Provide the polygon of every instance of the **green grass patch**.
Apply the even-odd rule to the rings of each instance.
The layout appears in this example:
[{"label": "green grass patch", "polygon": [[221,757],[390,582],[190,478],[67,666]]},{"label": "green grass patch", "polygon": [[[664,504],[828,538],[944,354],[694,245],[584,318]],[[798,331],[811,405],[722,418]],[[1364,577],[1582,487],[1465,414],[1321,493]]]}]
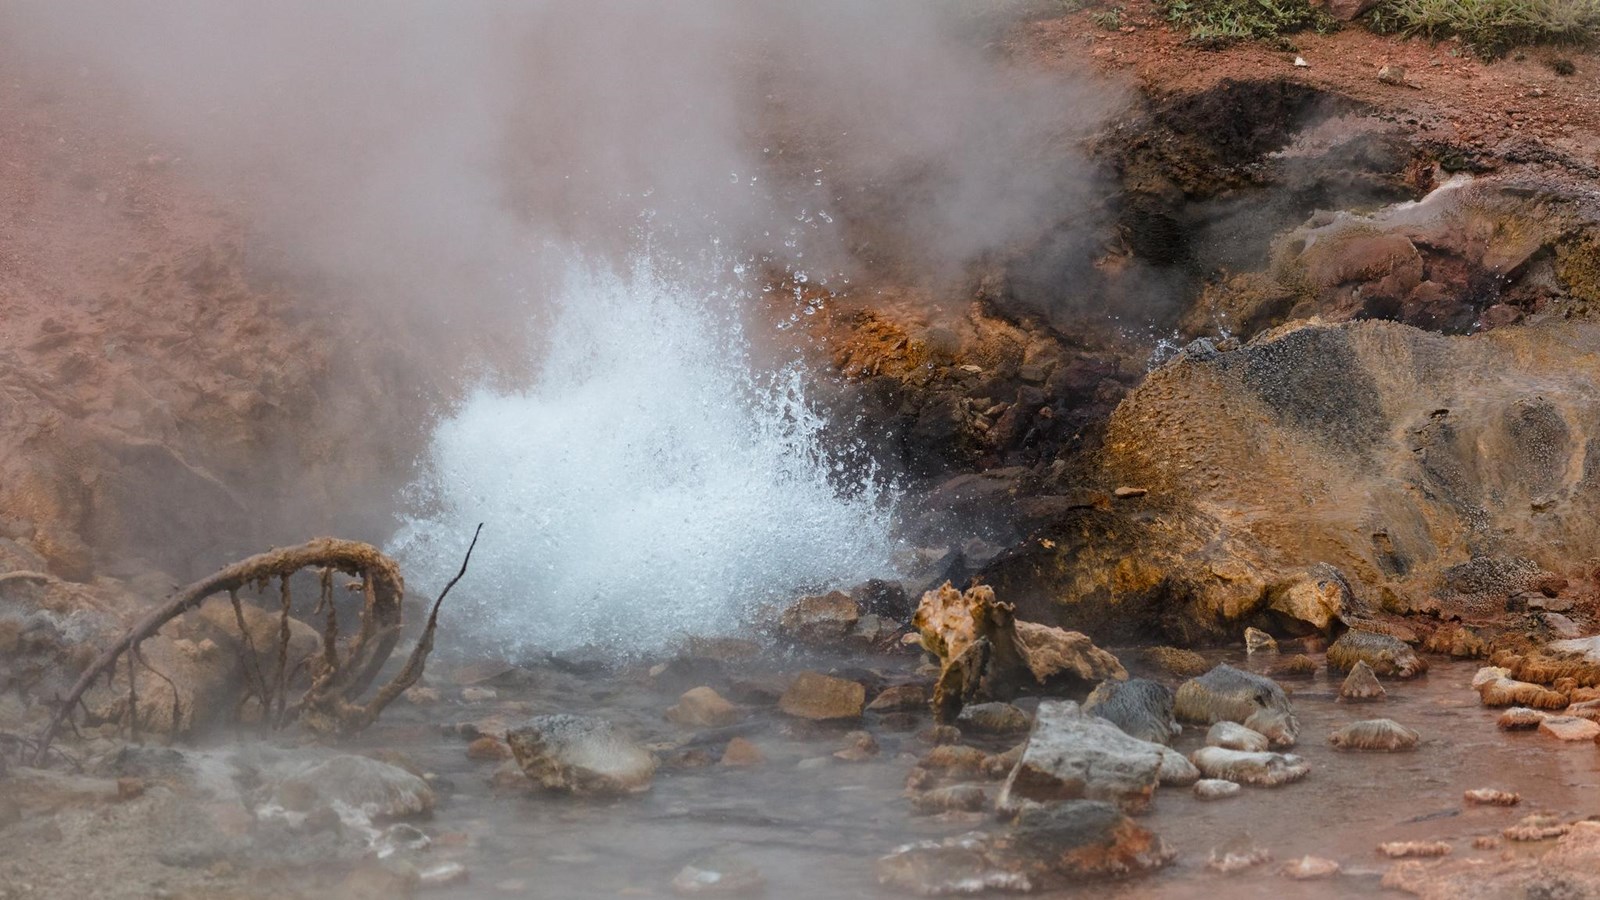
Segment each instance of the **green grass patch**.
[{"label": "green grass patch", "polygon": [[1600,41],[1600,0],[1384,0],[1369,16],[1369,24],[1376,32],[1423,36],[1435,39],[1458,37],[1474,52],[1486,58],[1497,58],[1516,46],[1543,44],[1589,45]]},{"label": "green grass patch", "polygon": [[1273,39],[1289,33],[1306,30],[1327,31],[1337,28],[1338,22],[1306,0],[1157,0],[1158,5],[1173,24],[1188,29],[1192,40],[1210,45],[1221,46],[1244,40],[1257,39]]}]

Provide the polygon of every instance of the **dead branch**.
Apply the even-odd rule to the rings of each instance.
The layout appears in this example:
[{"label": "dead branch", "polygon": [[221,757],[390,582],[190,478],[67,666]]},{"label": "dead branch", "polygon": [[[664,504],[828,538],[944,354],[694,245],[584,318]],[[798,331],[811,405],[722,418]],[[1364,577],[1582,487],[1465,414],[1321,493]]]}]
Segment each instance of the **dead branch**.
[{"label": "dead branch", "polygon": [[[331,714],[338,730],[356,730],[370,723],[382,706],[367,716],[365,707],[353,705],[369,686],[399,640],[404,584],[396,562],[366,543],[322,537],[294,547],[277,549],[242,560],[186,587],[137,622],[88,666],[58,707],[36,741],[35,765],[47,761],[51,741],[94,683],[102,676],[109,677],[119,659],[156,633],[172,619],[196,607],[212,595],[225,591],[233,595],[245,585],[265,585],[272,578],[286,579],[305,567],[337,570],[363,579],[363,605],[360,631],[342,661],[338,653],[331,601],[323,657],[325,662],[304,699],[295,708]],[[259,669],[252,646],[246,650],[264,709],[268,708],[270,689]],[[137,723],[136,693],[130,656],[130,716]],[[250,639],[241,612],[238,620],[245,642]],[[431,648],[433,619],[424,637]]]}]

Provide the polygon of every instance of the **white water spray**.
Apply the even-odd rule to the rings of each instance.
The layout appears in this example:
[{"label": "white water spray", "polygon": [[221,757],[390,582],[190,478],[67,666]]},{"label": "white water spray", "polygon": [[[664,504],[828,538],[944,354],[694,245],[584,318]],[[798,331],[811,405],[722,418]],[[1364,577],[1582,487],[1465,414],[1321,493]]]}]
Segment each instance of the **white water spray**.
[{"label": "white water spray", "polygon": [[840,586],[892,574],[891,493],[872,473],[850,473],[822,447],[823,422],[806,401],[798,365],[763,373],[755,369],[737,314],[741,288],[708,291],[666,278],[647,264],[624,273],[574,266],[561,290],[539,373],[527,391],[503,394],[480,388],[433,435],[429,477],[416,488],[431,511],[408,522],[393,543],[415,587],[436,592],[457,566],[464,541],[478,520],[486,523],[470,574],[451,601],[452,629],[502,652],[595,645],[625,652],[657,648],[687,634],[727,634],[757,605],[806,589]]}]

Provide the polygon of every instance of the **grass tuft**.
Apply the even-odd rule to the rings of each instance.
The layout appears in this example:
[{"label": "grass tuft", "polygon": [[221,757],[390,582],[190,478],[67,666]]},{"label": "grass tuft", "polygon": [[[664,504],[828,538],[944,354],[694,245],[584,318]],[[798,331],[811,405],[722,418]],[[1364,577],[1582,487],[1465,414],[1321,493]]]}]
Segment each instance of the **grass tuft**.
[{"label": "grass tuft", "polygon": [[1377,32],[1424,36],[1435,39],[1458,37],[1474,52],[1487,59],[1499,58],[1513,47],[1538,44],[1588,45],[1600,40],[1600,0],[1385,0],[1369,15],[1369,25]]},{"label": "grass tuft", "polygon": [[1223,46],[1243,40],[1276,38],[1285,34],[1309,29],[1321,32],[1336,29],[1338,24],[1333,18],[1306,0],[1155,0],[1171,23],[1189,29],[1191,40],[1213,46]]}]

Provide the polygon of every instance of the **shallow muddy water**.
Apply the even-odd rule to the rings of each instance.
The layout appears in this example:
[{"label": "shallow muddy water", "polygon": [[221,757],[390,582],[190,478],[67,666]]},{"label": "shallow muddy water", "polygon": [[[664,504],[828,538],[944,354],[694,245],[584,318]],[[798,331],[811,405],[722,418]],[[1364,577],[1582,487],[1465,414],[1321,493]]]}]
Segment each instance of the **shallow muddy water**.
[{"label": "shallow muddy water", "polygon": [[[465,739],[443,733],[439,724],[501,716],[513,725],[525,715],[557,711],[603,715],[650,742],[679,741],[696,735],[660,718],[681,689],[653,689],[642,674],[578,674],[542,666],[508,671],[489,680],[499,695],[489,702],[400,708],[362,741],[368,748],[395,747],[438,777],[442,802],[427,829],[435,843],[420,865],[457,859],[471,871],[470,882],[431,895],[453,897],[671,897],[671,879],[686,864],[713,852],[758,867],[767,878],[767,896],[782,898],[872,898],[894,896],[875,885],[873,860],[907,841],[999,826],[981,814],[954,821],[914,815],[902,792],[906,774],[928,745],[869,712],[865,724],[883,748],[879,757],[856,764],[832,759],[848,727],[796,727],[769,705],[756,705],[749,720],[686,746],[715,761],[732,734],[744,734],[768,756],[765,764],[752,768],[662,766],[649,793],[617,800],[574,799],[491,784],[495,763],[467,760]],[[1471,837],[1494,834],[1532,812],[1552,812],[1572,819],[1600,812],[1600,753],[1592,743],[1566,744],[1536,732],[1503,733],[1494,726],[1499,711],[1481,708],[1468,683],[1478,664],[1434,659],[1431,673],[1408,682],[1387,680],[1388,700],[1359,706],[1335,702],[1339,679],[1322,670],[1314,678],[1287,680],[1303,727],[1297,752],[1313,767],[1307,780],[1277,789],[1248,788],[1232,799],[1202,803],[1185,788],[1161,788],[1150,812],[1138,818],[1179,852],[1176,863],[1158,874],[1129,882],[1100,883],[1044,896],[1188,897],[1222,892],[1231,897],[1331,897],[1375,892],[1388,862],[1374,851],[1378,842],[1441,839],[1455,844],[1455,857],[1535,851],[1511,842],[1492,852],[1471,850]],[[1423,733],[1423,745],[1413,753],[1340,753],[1327,744],[1327,735],[1347,721],[1388,716]],[[1296,883],[1277,875],[1279,865],[1306,853],[1338,860],[1345,872],[1331,881]],[[1220,875],[1205,868],[1211,851],[1270,849],[1274,861],[1244,873]],[[917,663],[905,656],[856,660],[843,674],[902,681]],[[1465,807],[1461,792],[1481,786],[1517,791],[1524,801],[1511,809]],[[817,659],[773,659],[736,668],[782,671],[828,667]],[[1204,728],[1189,727],[1176,746],[1185,753],[1201,745]],[[1264,669],[1271,659],[1244,660],[1242,654],[1215,654],[1238,665]],[[1002,750],[1016,741],[987,738],[979,746]],[[932,721],[919,713],[917,730]]]}]

